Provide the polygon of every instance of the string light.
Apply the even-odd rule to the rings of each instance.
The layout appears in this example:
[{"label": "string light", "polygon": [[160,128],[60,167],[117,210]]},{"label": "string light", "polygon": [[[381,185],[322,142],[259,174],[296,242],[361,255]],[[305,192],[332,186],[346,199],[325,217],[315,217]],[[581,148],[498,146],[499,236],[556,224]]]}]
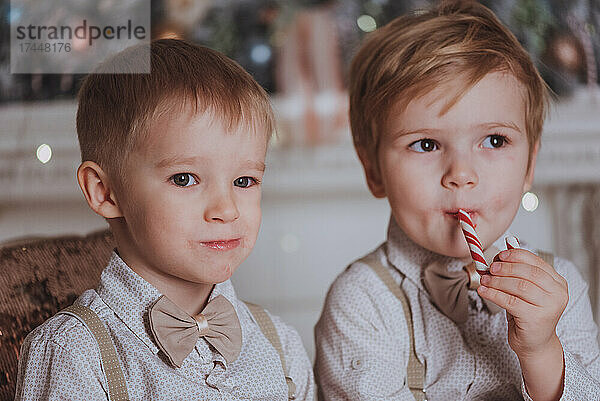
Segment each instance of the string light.
[{"label": "string light", "polygon": [[357,20],[357,24],[360,29],[365,32],[370,32],[374,31],[377,27],[376,21],[375,20],[372,16],[368,15],[364,14],[366,15],[361,15]]},{"label": "string light", "polygon": [[258,44],[252,48],[250,56],[253,61],[258,64],[263,64],[267,62],[271,57],[271,49],[267,45],[263,44]]},{"label": "string light", "polygon": [[51,159],[52,155],[52,151],[50,146],[46,144],[41,144],[37,149],[36,154],[37,158],[41,163],[46,164]]},{"label": "string light", "polygon": [[522,205],[525,210],[529,212],[532,212],[536,210],[539,204],[539,200],[536,194],[535,194],[531,192],[528,192],[523,195],[522,200]]}]

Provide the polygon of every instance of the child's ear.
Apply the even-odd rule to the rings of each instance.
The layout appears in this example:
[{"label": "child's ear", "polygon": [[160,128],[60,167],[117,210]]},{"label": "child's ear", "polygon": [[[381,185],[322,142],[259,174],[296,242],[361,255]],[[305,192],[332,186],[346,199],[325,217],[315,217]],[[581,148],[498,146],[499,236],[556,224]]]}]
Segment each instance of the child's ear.
[{"label": "child's ear", "polygon": [[366,149],[357,146],[356,148],[358,156],[363,166],[368,186],[372,194],[377,198],[382,198],[386,197],[385,188],[382,181],[380,172],[379,167],[376,161],[371,159],[368,155]]},{"label": "child's ear", "polygon": [[536,162],[536,160],[540,145],[539,139],[534,145],[534,147],[530,157],[530,161],[529,166],[525,180],[524,184],[523,193],[528,192],[531,188],[533,182]]},{"label": "child's ear", "polygon": [[79,185],[86,199],[88,204],[93,211],[105,218],[113,218],[122,217],[123,215],[118,205],[114,189],[110,184],[108,176],[99,165],[91,161],[84,161],[79,167],[77,171],[77,177]]}]

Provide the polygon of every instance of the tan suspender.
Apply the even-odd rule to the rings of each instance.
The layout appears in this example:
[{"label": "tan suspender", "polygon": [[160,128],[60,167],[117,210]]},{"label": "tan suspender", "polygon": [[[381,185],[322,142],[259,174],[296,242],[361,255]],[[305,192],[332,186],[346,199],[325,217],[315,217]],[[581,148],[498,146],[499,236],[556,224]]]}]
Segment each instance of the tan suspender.
[{"label": "tan suspender", "polygon": [[60,314],[67,314],[73,316],[79,320],[87,327],[98,343],[101,359],[101,363],[108,385],[109,401],[128,401],[129,399],[124,377],[119,362],[113,342],[107,329],[94,311],[87,307],[77,304],[73,304],[58,312]]},{"label": "tan suspender", "polygon": [[288,399],[293,401],[296,397],[296,386],[292,379],[289,377],[284,355],[280,339],[272,320],[263,308],[258,305],[247,302],[245,302],[250,311],[262,332],[279,354],[286,382],[288,386]]},{"label": "tan suspender", "polygon": [[388,270],[380,261],[375,254],[371,254],[359,261],[369,265],[388,288],[401,302],[404,312],[409,332],[409,358],[407,368],[407,384],[416,401],[425,401],[424,381],[425,373],[425,366],[419,360],[416,354],[414,342],[414,331],[409,303],[404,292],[401,288],[395,281]]},{"label": "tan suspender", "polygon": [[[67,314],[73,316],[81,321],[85,325],[95,338],[99,347],[101,359],[101,363],[108,385],[109,401],[128,401],[129,399],[125,381],[113,343],[109,333],[107,329],[94,311],[87,307],[78,304],[74,304],[58,312],[58,314]],[[280,339],[272,320],[262,307],[246,302],[246,304],[262,332],[276,350],[280,358],[286,382],[288,386],[288,399],[293,401],[296,397],[296,388],[295,384],[288,374],[283,350]]]}]

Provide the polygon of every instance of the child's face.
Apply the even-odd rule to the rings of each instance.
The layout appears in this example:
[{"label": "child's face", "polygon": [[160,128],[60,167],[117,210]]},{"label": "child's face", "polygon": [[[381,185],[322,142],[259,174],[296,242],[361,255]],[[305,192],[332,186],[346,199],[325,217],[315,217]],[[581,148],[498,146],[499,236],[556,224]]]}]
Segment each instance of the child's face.
[{"label": "child's face", "polygon": [[532,163],[528,173],[529,144],[526,135],[524,93],[520,84],[512,75],[496,72],[487,75],[444,114],[440,113],[458,83],[452,83],[411,102],[402,113],[391,113],[378,150],[379,172],[369,178],[371,187],[380,190],[379,195],[388,197],[394,218],[399,226],[414,242],[436,253],[454,257],[468,257],[469,251],[456,215],[459,208],[469,211],[485,249],[504,233],[511,223],[518,209],[523,192],[528,189],[532,181],[536,150],[532,156]]},{"label": "child's face", "polygon": [[181,113],[169,113],[153,123],[147,138],[128,158],[125,171],[127,186],[116,196],[128,230],[126,244],[119,244],[119,251],[134,270],[164,282],[182,280],[189,282],[211,284],[226,281],[251,251],[256,241],[261,219],[261,187],[267,143],[266,134],[252,132],[242,126],[231,133],[217,120],[207,114],[195,114],[187,110]]}]

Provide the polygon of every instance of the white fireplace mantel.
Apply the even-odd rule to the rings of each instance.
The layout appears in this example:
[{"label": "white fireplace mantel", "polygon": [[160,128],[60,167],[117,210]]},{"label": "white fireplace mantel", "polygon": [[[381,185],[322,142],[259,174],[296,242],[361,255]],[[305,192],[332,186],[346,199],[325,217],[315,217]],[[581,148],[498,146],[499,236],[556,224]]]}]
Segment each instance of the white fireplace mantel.
[{"label": "white fireplace mantel", "polygon": [[[0,203],[42,200],[46,202],[77,199],[81,196],[74,177],[79,158],[75,129],[76,104],[72,101],[56,101],[50,102],[0,105]],[[553,104],[544,131],[541,149],[536,169],[535,186],[562,185],[576,183],[600,183],[600,95],[593,96],[589,91],[582,91],[569,100]],[[335,194],[364,193],[365,187],[362,172],[348,135],[347,139],[336,145],[313,148],[282,149],[276,145],[270,150],[267,163],[268,167],[265,179],[264,195],[274,197],[302,197],[316,193],[331,195]],[[46,164],[42,164],[36,157],[37,146],[46,143],[52,148],[52,159]]]}]

